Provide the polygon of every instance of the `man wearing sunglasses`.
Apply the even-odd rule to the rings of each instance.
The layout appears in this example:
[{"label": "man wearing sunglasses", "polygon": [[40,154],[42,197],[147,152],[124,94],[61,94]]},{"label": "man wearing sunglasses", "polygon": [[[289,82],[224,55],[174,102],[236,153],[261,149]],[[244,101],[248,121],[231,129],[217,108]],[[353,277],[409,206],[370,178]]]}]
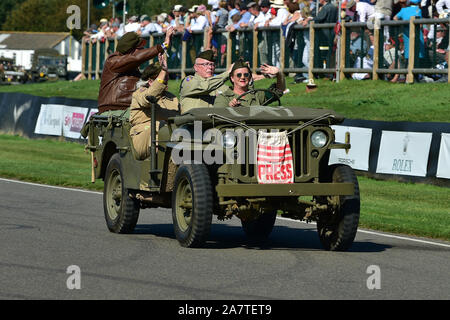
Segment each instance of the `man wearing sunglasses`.
[{"label": "man wearing sunglasses", "polygon": [[224,84],[228,79],[229,70],[223,73],[214,76],[215,66],[214,52],[211,50],[206,50],[197,56],[194,66],[195,74],[186,77],[182,82],[180,86],[180,96],[181,112],[184,113],[193,108],[208,107],[213,107],[216,96],[228,88]]},{"label": "man wearing sunglasses", "polygon": [[[230,73],[230,80],[233,86],[227,89],[215,99],[214,107],[260,106],[264,105],[274,98],[275,94],[267,91],[259,91],[255,93],[249,93],[243,96],[239,99],[236,99],[240,96],[251,89],[252,79],[252,74],[249,65],[240,59],[234,65]],[[261,73],[267,77],[274,78],[272,77],[277,77],[277,82],[274,89],[269,91],[276,91],[276,95],[280,98],[286,88],[285,83],[285,79],[283,73],[276,67],[263,64],[261,67]]]}]

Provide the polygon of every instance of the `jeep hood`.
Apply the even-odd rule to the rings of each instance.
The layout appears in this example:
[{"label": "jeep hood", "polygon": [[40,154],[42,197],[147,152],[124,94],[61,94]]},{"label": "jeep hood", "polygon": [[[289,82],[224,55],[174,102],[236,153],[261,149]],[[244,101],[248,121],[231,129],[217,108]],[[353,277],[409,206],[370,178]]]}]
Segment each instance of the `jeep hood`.
[{"label": "jeep hood", "polygon": [[344,117],[329,109],[316,109],[300,107],[281,107],[259,106],[250,106],[252,107],[200,108],[192,109],[181,115],[173,118],[176,125],[181,125],[191,123],[195,121],[212,122],[219,124],[228,122],[226,119],[242,122],[249,124],[257,124],[268,123],[272,124],[279,123],[291,123],[296,124],[316,119],[328,114],[329,116],[317,122],[324,124],[337,124],[344,121]]}]

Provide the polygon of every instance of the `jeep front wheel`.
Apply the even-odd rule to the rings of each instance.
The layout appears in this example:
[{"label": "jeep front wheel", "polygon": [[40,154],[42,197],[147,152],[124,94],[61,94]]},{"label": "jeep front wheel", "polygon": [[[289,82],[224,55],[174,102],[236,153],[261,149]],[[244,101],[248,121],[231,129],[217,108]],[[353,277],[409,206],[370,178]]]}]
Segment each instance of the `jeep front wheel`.
[{"label": "jeep front wheel", "polygon": [[209,234],[212,221],[213,201],[212,187],[209,173],[205,165],[201,164],[195,165],[184,165],[180,166],[175,176],[172,200],[172,215],[175,235],[180,244],[185,247],[199,247],[203,246]]},{"label": "jeep front wheel", "polygon": [[105,218],[108,229],[112,232],[124,234],[133,232],[138,220],[140,208],[139,202],[129,196],[129,191],[124,185],[123,170],[121,165],[120,156],[116,153],[111,157],[106,170],[104,185],[103,201]]},{"label": "jeep front wheel", "polygon": [[331,166],[331,176],[332,182],[349,183],[354,183],[354,194],[350,196],[339,196],[333,197],[334,203],[334,208],[324,213],[320,214],[317,223],[317,228],[320,240],[326,250],[337,251],[345,251],[349,249],[353,242],[356,235],[359,221],[360,211],[360,202],[359,187],[356,175],[351,167],[345,165]]}]

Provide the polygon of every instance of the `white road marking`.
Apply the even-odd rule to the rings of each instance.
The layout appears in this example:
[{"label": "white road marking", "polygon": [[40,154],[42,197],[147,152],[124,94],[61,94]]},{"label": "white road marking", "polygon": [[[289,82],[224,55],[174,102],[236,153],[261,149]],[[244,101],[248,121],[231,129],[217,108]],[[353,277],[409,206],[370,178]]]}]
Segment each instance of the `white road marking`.
[{"label": "white road marking", "polygon": [[[381,233],[376,232],[362,229],[358,228],[358,232],[369,234],[391,238],[402,240],[410,241],[427,244],[445,247],[450,248],[450,245],[448,244],[434,242],[411,238],[407,237]],[[100,192],[93,191],[71,188],[54,186],[34,183],[26,182],[15,180],[0,178],[0,181],[2,181],[22,184],[35,186],[42,187],[72,191],[102,195],[104,193]],[[305,222],[282,217],[276,217],[279,219],[293,222],[308,224]],[[317,223],[311,222],[309,224],[314,225]]]},{"label": "white road marking", "polygon": [[[391,238],[410,241],[439,246],[450,248],[450,245],[448,244],[441,243],[428,241],[417,239],[402,236],[398,236],[389,234],[382,233],[366,230],[358,228],[358,232],[369,234]],[[277,217],[277,219],[278,219],[306,224],[316,225],[316,223],[315,222],[311,222],[307,223],[304,221],[296,220],[288,218],[282,217]]]},{"label": "white road marking", "polygon": [[100,192],[92,191],[80,189],[64,187],[54,186],[42,184],[27,182],[15,180],[0,178],[0,181],[10,182],[28,185],[56,189],[71,191],[83,192],[84,193],[98,194],[102,195],[104,193]]}]

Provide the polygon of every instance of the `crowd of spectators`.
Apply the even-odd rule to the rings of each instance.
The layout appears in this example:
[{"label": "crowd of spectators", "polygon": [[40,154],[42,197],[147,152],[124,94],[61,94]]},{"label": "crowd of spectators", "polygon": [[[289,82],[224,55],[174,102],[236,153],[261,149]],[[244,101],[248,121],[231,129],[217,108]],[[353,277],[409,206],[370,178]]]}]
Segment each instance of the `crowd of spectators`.
[{"label": "crowd of spectators", "polygon": [[[89,42],[103,41],[107,38],[119,38],[128,32],[135,32],[144,37],[154,34],[166,32],[167,28],[172,27],[178,32],[183,33],[183,40],[195,31],[222,29],[231,32],[244,28],[279,27],[283,29],[292,55],[288,63],[292,67],[294,59],[301,62],[303,67],[308,67],[309,39],[307,32],[303,36],[302,52],[298,52],[299,45],[289,38],[290,27],[295,24],[305,26],[311,21],[318,23],[335,23],[339,20],[368,23],[364,32],[351,32],[351,46],[354,50],[350,50],[352,67],[364,68],[373,63],[373,29],[383,20],[408,20],[412,16],[419,18],[444,18],[449,16],[450,0],[269,0],[208,0],[208,5],[201,4],[188,8],[176,4],[171,11],[152,16],[145,15],[129,17],[125,23],[118,17],[107,19],[101,19],[98,26],[94,24],[85,32],[84,41]],[[448,59],[448,24],[437,24],[436,31],[433,24],[423,25],[420,37],[420,58],[432,56],[434,64],[445,64]],[[383,52],[386,66],[390,68],[404,66],[408,58],[408,37],[409,31],[407,27],[393,37],[389,27],[383,27],[384,43]],[[269,41],[263,37],[258,44],[259,55],[261,64],[267,63],[279,66],[280,49],[278,43]],[[333,30],[324,31],[320,37],[320,47],[329,48],[316,58],[329,63],[332,68],[335,63],[336,42]],[[364,79],[370,76],[366,74],[354,74],[353,79]],[[307,81],[307,74],[298,74],[299,81]],[[214,48],[225,55],[227,47]],[[399,76],[389,76],[390,81],[399,81]],[[393,61],[393,50],[397,58]]]}]

